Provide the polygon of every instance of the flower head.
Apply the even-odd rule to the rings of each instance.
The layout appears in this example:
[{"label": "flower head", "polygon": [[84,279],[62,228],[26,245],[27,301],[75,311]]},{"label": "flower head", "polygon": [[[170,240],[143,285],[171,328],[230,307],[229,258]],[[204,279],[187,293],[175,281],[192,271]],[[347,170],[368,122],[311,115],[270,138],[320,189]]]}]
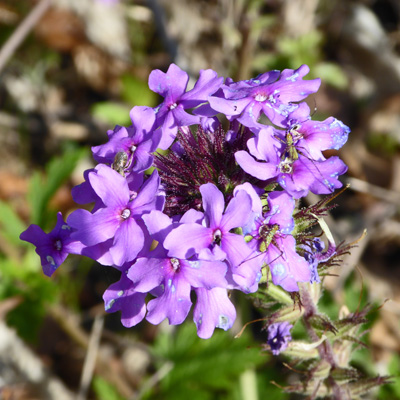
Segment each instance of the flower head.
[{"label": "flower head", "polygon": [[270,324],[267,329],[268,335],[267,343],[270,347],[271,351],[274,356],[278,355],[287,348],[288,344],[292,339],[290,331],[293,327],[289,322],[286,321]]},{"label": "flower head", "polygon": [[36,252],[40,257],[44,275],[51,276],[55,271],[65,260],[69,254],[80,254],[84,246],[82,243],[72,238],[71,234],[74,230],[68,225],[64,221],[61,213],[57,213],[57,223],[53,230],[47,234],[38,226],[33,224],[28,227],[29,228],[20,234],[20,239],[31,243],[36,246]]}]

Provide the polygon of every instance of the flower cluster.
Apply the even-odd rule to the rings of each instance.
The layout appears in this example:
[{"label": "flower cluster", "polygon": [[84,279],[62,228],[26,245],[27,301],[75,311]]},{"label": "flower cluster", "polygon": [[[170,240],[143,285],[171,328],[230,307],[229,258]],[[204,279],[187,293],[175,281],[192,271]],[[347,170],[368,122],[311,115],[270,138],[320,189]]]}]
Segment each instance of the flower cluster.
[{"label": "flower cluster", "polygon": [[[165,99],[157,108],[134,107],[130,114],[132,124],[127,127],[117,126],[108,133],[108,143],[91,148],[98,166],[85,172],[85,181],[73,189],[73,198],[77,204],[93,203],[92,210],[78,209],[71,213],[65,224],[60,214],[56,228],[47,236],[38,226],[30,226],[20,237],[36,245],[45,273],[50,276],[70,253],[80,254],[121,271],[121,278],[104,292],[105,309],[109,312],[121,311],[122,325],[130,327],[145,319],[156,325],[167,318],[170,324],[180,324],[186,319],[195,300],[193,315],[199,337],[210,338],[216,327],[228,330],[235,321],[236,312],[228,294],[232,289],[250,293],[257,291],[263,268],[268,266],[274,284],[289,292],[298,292],[298,282],[318,281],[317,261],[328,257],[320,247],[299,243],[295,234],[294,212],[297,200],[308,193],[329,194],[342,185],[337,178],[348,169],[338,157],[325,158],[324,150],[339,149],[346,141],[350,130],[343,123],[332,117],[322,121],[312,121],[308,105],[302,100],[319,89],[320,79],[302,80],[309,70],[305,64],[296,70],[270,71],[250,80],[237,82],[219,77],[213,70],[202,70],[192,90],[186,90],[190,76],[173,63],[166,73],[156,70],[149,75],[149,88]],[[290,335],[287,327],[283,336],[285,344]],[[168,150],[161,154],[156,149]],[[227,132],[221,127],[229,125]]]}]

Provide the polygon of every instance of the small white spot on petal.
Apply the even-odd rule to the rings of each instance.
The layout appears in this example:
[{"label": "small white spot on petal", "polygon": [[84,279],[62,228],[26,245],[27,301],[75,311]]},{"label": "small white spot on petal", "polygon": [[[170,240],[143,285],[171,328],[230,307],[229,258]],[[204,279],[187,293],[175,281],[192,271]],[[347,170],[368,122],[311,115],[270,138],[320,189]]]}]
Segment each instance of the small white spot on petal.
[{"label": "small white spot on petal", "polygon": [[107,311],[114,305],[115,301],[115,299],[111,299],[106,305],[105,303],[105,311]]},{"label": "small white spot on petal", "polygon": [[222,329],[226,330],[228,329],[229,319],[227,316],[221,314],[220,316],[219,314],[219,321],[217,327]]},{"label": "small white spot on petal", "polygon": [[48,255],[46,258],[46,259],[52,266],[56,266],[56,264],[53,257]]},{"label": "small white spot on petal", "polygon": [[272,271],[274,275],[278,276],[282,276],[285,272],[286,269],[285,268],[283,264],[277,264],[273,266]]},{"label": "small white spot on petal", "polygon": [[191,267],[195,269],[201,268],[200,267],[200,262],[198,261],[189,261],[190,268]]}]

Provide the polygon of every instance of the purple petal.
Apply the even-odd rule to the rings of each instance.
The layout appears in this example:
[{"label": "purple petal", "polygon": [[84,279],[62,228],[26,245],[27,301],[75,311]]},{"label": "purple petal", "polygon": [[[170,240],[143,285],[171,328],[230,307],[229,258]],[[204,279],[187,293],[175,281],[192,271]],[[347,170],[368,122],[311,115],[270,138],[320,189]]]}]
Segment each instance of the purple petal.
[{"label": "purple petal", "polygon": [[157,195],[159,190],[160,184],[160,179],[157,170],[154,170],[152,174],[145,182],[141,188],[136,198],[132,201],[131,206],[134,215],[138,215],[151,210],[155,209],[155,204],[158,196]]},{"label": "purple petal", "polygon": [[200,338],[207,339],[211,337],[215,328],[220,328],[226,331],[231,328],[236,318],[236,311],[228,296],[226,289],[220,288],[216,288],[209,290],[202,288],[196,289],[197,301],[194,310],[194,314],[193,318],[197,328],[197,333]]},{"label": "purple petal", "polygon": [[155,119],[155,114],[154,109],[146,106],[134,106],[130,112],[130,116],[132,123],[135,128],[135,133],[134,137],[136,143],[141,143],[148,135],[154,127]]},{"label": "purple petal", "polygon": [[178,131],[178,127],[175,123],[175,121],[174,116],[172,112],[168,112],[166,115],[165,119],[161,122],[162,124],[162,134],[161,139],[159,144],[159,148],[163,150],[167,150],[173,142],[174,141]]},{"label": "purple petal", "polygon": [[226,253],[229,261],[233,267],[238,266],[242,261],[247,259],[251,256],[253,252],[248,246],[243,236],[238,234],[230,233],[224,233],[222,238],[221,245],[222,250]]},{"label": "purple petal", "polygon": [[50,241],[48,235],[37,225],[31,224],[25,231],[20,234],[20,240],[26,241],[36,246],[37,247],[42,246],[49,245]]},{"label": "purple petal", "polygon": [[206,70],[201,70],[199,78],[195,85],[193,89],[187,92],[181,97],[181,101],[185,108],[193,108],[206,101],[208,97],[216,92],[219,88],[223,82],[224,77],[219,77],[215,71],[210,69]]},{"label": "purple petal", "polygon": [[135,290],[139,292],[148,293],[153,289],[159,286],[163,281],[165,277],[165,268],[168,267],[169,259],[151,258],[139,258],[130,268],[128,272],[128,276],[131,281],[135,284]]},{"label": "purple petal", "polygon": [[192,303],[190,299],[190,285],[183,279],[179,279],[179,276],[176,276],[175,279],[169,281],[165,286],[163,295],[160,297],[152,300],[147,304],[148,312],[146,319],[153,324],[158,324],[166,318],[168,318],[170,325],[174,325],[181,324],[186,318],[190,310]]},{"label": "purple petal", "polygon": [[107,208],[105,209],[101,209],[92,214],[88,210],[79,209],[70,214],[67,221],[70,226],[77,230],[71,234],[72,238],[80,241],[87,246],[92,246],[105,241],[113,237],[120,224],[118,216],[115,210]]},{"label": "purple petal", "polygon": [[223,195],[215,185],[211,183],[208,183],[200,186],[200,191],[202,195],[202,200],[203,208],[205,212],[205,217],[207,221],[209,227],[214,228],[219,227],[224,210],[225,204]]},{"label": "purple petal", "polygon": [[242,150],[235,153],[235,157],[236,161],[243,170],[249,174],[261,180],[265,180],[273,178],[277,176],[279,172],[275,163],[257,162],[250,154]]},{"label": "purple petal", "polygon": [[80,204],[86,204],[91,203],[97,201],[101,203],[100,206],[104,205],[102,203],[90,184],[88,177],[89,173],[93,172],[96,173],[96,170],[92,169],[84,171],[84,177],[85,181],[78,185],[72,188],[71,193],[73,199],[75,203]]},{"label": "purple petal", "polygon": [[194,210],[195,209],[190,209],[180,218],[179,222],[182,223],[196,223],[200,224],[204,217],[204,215],[202,212]]},{"label": "purple petal", "polygon": [[90,258],[98,262],[103,265],[109,266],[113,266],[113,261],[111,255],[109,251],[113,244],[113,237],[105,242],[99,243],[93,246],[85,247],[82,251],[82,255]]},{"label": "purple petal", "polygon": [[218,261],[190,260],[180,260],[181,267],[181,271],[189,284],[193,287],[203,287],[209,289],[216,287],[226,287],[227,283],[225,276],[227,269],[226,263]]},{"label": "purple petal", "polygon": [[230,201],[228,205],[220,223],[221,228],[225,231],[229,231],[234,228],[241,227],[245,226],[253,215],[252,210],[252,202],[251,198],[246,191],[242,190],[237,193]]},{"label": "purple petal", "polygon": [[174,120],[174,125],[175,125],[179,127],[195,125],[200,123],[200,118],[201,117],[192,115],[184,111],[183,107],[180,104],[179,106],[172,110],[171,112],[173,116]]},{"label": "purple petal", "polygon": [[167,254],[171,257],[174,257],[182,259],[189,258],[200,251],[201,249],[209,247],[213,241],[213,230],[205,227],[199,224],[190,223],[188,224],[184,224],[171,231],[167,236],[164,242],[164,247],[169,250]]},{"label": "purple petal", "polygon": [[129,218],[121,223],[115,234],[113,245],[110,249],[111,256],[115,265],[120,266],[127,262],[132,261],[143,247],[144,243],[144,235],[142,230],[135,220],[133,218]]},{"label": "purple petal", "polygon": [[135,291],[134,284],[128,279],[124,273],[122,273],[120,281],[113,284],[104,292],[103,298],[105,305],[105,311],[109,313],[121,310],[121,322],[126,327],[131,327],[142,321],[145,315],[146,311],[145,299],[146,293],[139,293]]},{"label": "purple petal", "polygon": [[89,173],[89,180],[92,187],[96,193],[107,207],[125,207],[129,200],[129,189],[126,180],[120,174],[104,164],[101,164],[96,167],[97,173]]},{"label": "purple petal", "polygon": [[158,242],[162,243],[167,235],[173,228],[172,220],[166,215],[160,211],[154,210],[147,214],[143,215],[142,218],[149,232],[154,240],[158,241]]},{"label": "purple petal", "polygon": [[258,287],[258,283],[262,276],[261,269],[263,265],[263,257],[258,254],[254,252],[246,257],[237,267],[232,268],[232,278],[235,284],[233,287],[234,289],[238,289],[246,293],[253,293],[257,291]]},{"label": "purple petal", "polygon": [[218,97],[212,96],[208,98],[211,107],[218,112],[225,114],[227,116],[235,116],[240,115],[249,103],[249,99],[246,98],[242,99],[229,100]]},{"label": "purple petal", "polygon": [[166,73],[159,70],[154,70],[150,73],[149,78],[149,88],[153,91],[159,94],[164,97],[167,97],[167,100],[174,102],[182,96],[186,89],[189,78],[188,74],[180,69],[177,65],[171,64]]},{"label": "purple petal", "polygon": [[106,163],[111,163],[113,160],[117,152],[125,150],[125,143],[126,141],[130,142],[129,134],[127,129],[128,128],[116,125],[114,130],[108,130],[109,141],[101,145],[92,147],[93,157],[97,162]]},{"label": "purple petal", "polygon": [[276,237],[277,248],[274,244],[270,244],[267,250],[266,259],[270,269],[273,283],[280,286],[288,291],[298,291],[298,287],[297,282],[308,282],[311,276],[311,272],[307,261],[296,252],[296,246],[295,239],[291,235]]},{"label": "purple petal", "polygon": [[312,162],[309,159],[307,162],[308,167],[312,169],[311,164],[316,171],[314,177],[314,181],[310,187],[311,191],[316,194],[325,194],[332,193],[336,189],[341,187],[342,183],[338,179],[339,175],[344,174],[347,170],[347,166],[342,160],[335,156],[333,156],[326,160],[321,162]]},{"label": "purple petal", "polygon": [[260,199],[260,195],[265,192],[262,189],[262,193],[258,188],[253,187],[249,182],[244,182],[246,183],[236,186],[233,192],[234,196],[242,190],[246,191],[246,192],[251,198],[252,203],[251,210],[257,215],[261,215],[262,213],[262,204]]},{"label": "purple petal", "polygon": [[295,201],[292,196],[285,192],[280,192],[276,191],[276,192],[269,193],[268,198],[269,207],[270,211],[265,214],[265,217],[268,218],[268,224],[271,225],[278,224],[280,227],[280,232],[284,234],[290,234],[294,228],[294,224],[293,213],[295,205]]}]

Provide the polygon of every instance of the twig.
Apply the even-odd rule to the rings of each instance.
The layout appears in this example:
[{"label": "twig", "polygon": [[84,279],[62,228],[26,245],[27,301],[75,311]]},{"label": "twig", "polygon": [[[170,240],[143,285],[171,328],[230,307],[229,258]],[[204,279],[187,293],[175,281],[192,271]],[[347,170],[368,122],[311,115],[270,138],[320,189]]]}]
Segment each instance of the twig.
[{"label": "twig", "polygon": [[392,203],[396,204],[400,204],[400,193],[380,187],[359,179],[353,177],[349,177],[345,180],[350,184],[350,189],[359,192],[371,195],[381,200]]},{"label": "twig", "polygon": [[85,359],[82,373],[81,378],[79,391],[77,396],[77,400],[85,400],[87,395],[88,390],[93,376],[93,373],[96,362],[102,332],[104,321],[104,316],[97,315],[94,321],[88,348]]},{"label": "twig", "polygon": [[0,50],[0,73],[4,67],[9,59],[24,40],[29,33],[47,10],[51,4],[52,0],[41,0],[31,11],[18,27]]}]

